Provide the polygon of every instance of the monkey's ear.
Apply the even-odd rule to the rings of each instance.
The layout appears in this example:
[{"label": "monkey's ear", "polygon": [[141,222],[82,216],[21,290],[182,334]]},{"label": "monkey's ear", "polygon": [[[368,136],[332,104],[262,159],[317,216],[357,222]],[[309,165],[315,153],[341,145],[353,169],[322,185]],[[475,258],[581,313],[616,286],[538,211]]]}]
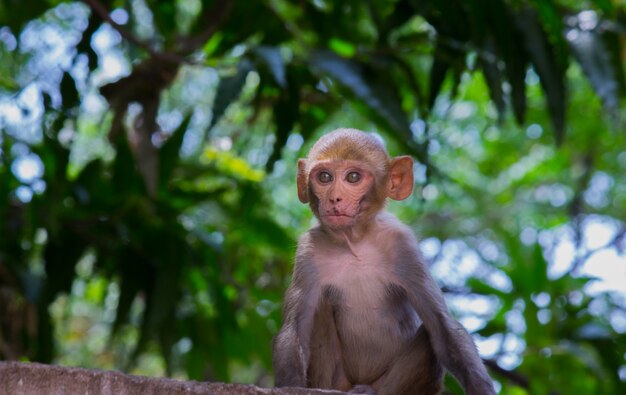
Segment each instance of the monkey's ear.
[{"label": "monkey's ear", "polygon": [[398,200],[403,200],[407,198],[412,194],[414,186],[413,161],[411,157],[407,156],[400,156],[392,159],[391,164],[388,191],[388,195],[391,199]]},{"label": "monkey's ear", "polygon": [[299,200],[303,203],[309,203],[308,190],[308,182],[306,170],[307,159],[298,159],[297,185],[298,193]]}]

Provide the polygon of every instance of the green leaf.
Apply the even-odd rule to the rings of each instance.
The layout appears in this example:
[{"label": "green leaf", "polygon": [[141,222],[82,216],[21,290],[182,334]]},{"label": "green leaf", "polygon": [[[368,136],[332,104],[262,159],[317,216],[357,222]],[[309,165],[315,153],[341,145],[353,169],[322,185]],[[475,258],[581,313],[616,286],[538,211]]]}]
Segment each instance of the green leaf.
[{"label": "green leaf", "polygon": [[297,109],[297,100],[281,99],[277,101],[273,108],[273,112],[276,125],[275,141],[272,148],[272,152],[266,164],[266,172],[270,173],[273,169],[275,163],[280,157],[282,149],[285,145],[292,130],[298,116]]},{"label": "green leaf", "polygon": [[532,270],[528,272],[531,277],[530,281],[536,289],[546,289],[549,281],[547,274],[548,268],[548,263],[544,256],[542,246],[537,242],[533,245],[532,256]]},{"label": "green leaf", "polygon": [[123,192],[127,194],[132,192],[144,194],[145,192],[145,184],[140,174],[138,173],[135,162],[126,137],[122,136],[116,140],[116,154],[113,166],[112,184],[114,189],[119,192]]},{"label": "green leaf", "polygon": [[434,52],[433,61],[429,75],[429,84],[428,107],[432,109],[445,79],[446,74],[450,67],[449,62],[443,59],[441,46],[437,45]]},{"label": "green leaf", "polygon": [[[66,147],[62,146],[57,137],[59,131],[66,120],[65,114],[59,114],[51,124],[47,123],[45,118],[42,118],[43,127],[45,131],[43,134],[43,144],[32,148],[33,152],[38,154],[43,163],[44,171],[44,179],[47,184],[47,189],[56,191],[53,196],[58,199],[66,192],[67,182],[67,169],[69,161],[70,152]],[[49,216],[53,217],[52,212]]]},{"label": "green leaf", "polygon": [[[433,58],[433,62],[430,73],[428,104],[430,109],[434,106],[436,99],[439,94],[444,81],[449,70],[452,69],[452,70],[457,78],[464,68],[465,58],[465,53],[462,51],[450,48],[438,37],[435,48]],[[452,91],[456,91],[456,87],[453,87]],[[458,81],[458,78],[454,79]]]},{"label": "green leaf", "polygon": [[191,115],[187,115],[183,121],[163,145],[160,150],[159,164],[160,168],[159,180],[160,179],[159,185],[163,188],[166,188],[173,171],[180,161],[180,148],[183,142],[189,123],[191,119]]},{"label": "green leaf", "polygon": [[146,289],[150,278],[154,277],[153,270],[150,265],[146,263],[144,259],[128,249],[126,249],[123,253],[116,257],[117,265],[120,277],[119,284],[120,291],[116,314],[111,333],[111,339],[117,334],[122,326],[127,323],[131,307],[135,299],[139,292]]},{"label": "green leaf", "polygon": [[466,282],[467,286],[475,293],[482,295],[495,295],[499,297],[505,297],[509,294],[500,290],[489,285],[482,280],[475,277],[470,277]]},{"label": "green leaf", "polygon": [[393,31],[397,28],[403,25],[413,17],[414,17],[416,13],[411,0],[399,0],[393,5],[392,12],[387,17],[380,21],[382,25],[379,29],[381,36],[385,38]]},{"label": "green leaf", "polygon": [[601,36],[608,52],[614,73],[615,73],[615,79],[619,86],[619,95],[622,97],[626,96],[626,76],[623,68],[622,67],[622,58],[623,46],[621,33],[608,30],[607,31],[603,31]]},{"label": "green leaf", "polygon": [[52,302],[57,294],[62,292],[65,293],[69,292],[75,275],[74,269],[85,248],[84,242],[68,229],[62,228],[58,232],[50,231],[49,233],[51,238],[45,247],[43,256],[45,264],[46,281],[43,299],[39,303],[47,304]]},{"label": "green leaf", "polygon": [[[613,59],[621,59],[621,55],[611,53],[608,49],[599,33],[593,30],[581,29],[577,24],[568,28],[566,34],[573,55],[577,61],[581,66],[583,71],[588,78],[597,95],[600,97],[605,107],[610,110],[615,110],[619,107],[620,81],[623,80],[623,72],[620,65],[618,70],[614,66]],[[620,50],[619,46],[615,49]]]},{"label": "green leaf", "polygon": [[51,7],[50,2],[41,0],[0,0],[0,26],[8,26],[16,37],[20,35],[21,31],[25,24],[40,16]]},{"label": "green leaf", "polygon": [[80,104],[79,94],[74,80],[72,76],[68,72],[64,72],[62,80],[60,85],[60,89],[63,100],[63,106],[66,110],[74,108]]},{"label": "green leaf", "polygon": [[309,60],[312,68],[322,75],[328,76],[335,80],[355,98],[363,103],[372,111],[371,116],[389,130],[393,131],[401,138],[406,139],[409,144],[414,140],[409,127],[406,115],[403,110],[399,99],[394,91],[392,82],[388,77],[384,78],[378,76],[376,71],[359,62],[343,58],[330,51],[319,50],[312,53]]},{"label": "green leaf", "polygon": [[153,290],[154,303],[158,306],[158,310],[152,311],[150,319],[152,324],[156,327],[160,327],[166,321],[171,319],[175,314],[175,308],[180,297],[180,288],[181,269],[189,264],[188,255],[184,252],[186,249],[184,242],[177,238],[176,235],[164,233],[163,235],[158,235],[155,241],[159,246],[155,245],[155,253],[154,260],[159,259],[159,266],[156,272],[156,277]]},{"label": "green leaf", "polygon": [[[147,289],[144,300],[145,300],[144,309],[141,318],[141,322],[139,328],[139,336],[131,353],[124,369],[129,371],[131,367],[135,365],[138,357],[143,352],[152,336],[156,332],[156,328],[153,325],[153,320],[151,319],[154,310],[159,308],[159,306],[155,306],[154,299],[154,293]],[[153,281],[152,277],[149,281]]]},{"label": "green leaf", "polygon": [[615,6],[614,6],[612,1],[610,0],[592,0],[592,3],[606,14],[611,16],[614,14],[615,10]]},{"label": "green leaf", "polygon": [[[158,339],[160,348],[166,364],[166,374],[168,377],[172,376],[175,367],[174,362],[172,357],[174,344],[180,339],[177,326],[177,320],[173,319],[166,319],[158,329]],[[171,315],[177,314],[172,310]]]},{"label": "green leaf", "polygon": [[496,56],[504,62],[504,73],[511,87],[511,100],[514,114],[518,123],[523,123],[525,118],[526,106],[525,80],[528,62],[527,55],[523,46],[522,40],[516,29],[510,10],[507,5],[499,0],[488,0],[484,6],[490,22],[492,26],[492,33],[496,48]]},{"label": "green leaf", "polygon": [[149,2],[151,6],[150,8],[152,12],[154,20],[159,32],[162,36],[169,37],[176,31],[176,6],[174,0],[160,0],[156,1],[152,0]]},{"label": "green leaf", "polygon": [[557,143],[561,143],[563,139],[565,119],[565,84],[563,79],[565,72],[564,65],[559,62],[556,49],[550,42],[540,23],[537,13],[531,9],[524,9],[515,15],[515,21],[524,39],[524,44],[533,66],[540,78],[541,84],[546,95],[548,107],[555,132],[555,138]]},{"label": "green leaf", "polygon": [[252,64],[249,60],[243,58],[240,62],[234,75],[221,78],[217,88],[216,96],[214,101],[212,118],[208,129],[210,130],[220,119],[224,114],[229,105],[238,98],[244,86],[247,75],[253,69]]},{"label": "green leaf", "polygon": [[95,201],[108,201],[112,193],[109,183],[103,178],[104,168],[102,161],[98,159],[89,162],[81,171],[72,184],[72,191],[76,201],[85,206],[87,206]]},{"label": "green leaf", "polygon": [[287,89],[282,91],[279,98],[273,106],[273,114],[276,126],[275,141],[269,158],[266,165],[266,172],[271,172],[276,161],[280,158],[281,152],[300,115],[299,107],[300,107],[299,85],[297,87],[295,78],[290,78],[289,84]]},{"label": "green leaf", "polygon": [[[480,56],[478,62],[482,70],[489,91],[489,95],[495,106],[498,113],[499,122],[503,121],[506,109],[506,105],[504,97],[504,92],[502,86],[504,76],[497,64],[497,60],[492,58],[486,59]],[[485,45],[485,49],[490,53],[494,53],[495,47],[492,40],[489,40]]]},{"label": "green leaf", "polygon": [[98,66],[98,57],[91,44],[92,37],[95,32],[100,28],[101,24],[101,20],[96,13],[92,12],[89,17],[88,22],[87,28],[83,31],[80,42],[76,46],[77,53],[82,53],[86,55],[88,59],[88,66],[89,70],[94,71]]},{"label": "green leaf", "polygon": [[286,69],[279,47],[264,46],[254,47],[252,51],[269,71],[278,86],[284,89],[287,87]]},{"label": "green leaf", "polygon": [[339,55],[343,57],[349,58],[354,57],[357,51],[355,46],[351,43],[336,37],[330,39],[328,44],[329,48]]},{"label": "green leaf", "polygon": [[35,352],[34,360],[43,363],[51,363],[55,352],[54,332],[54,328],[49,310],[49,303],[36,303],[37,313],[36,327],[37,331],[36,343],[33,347]]}]

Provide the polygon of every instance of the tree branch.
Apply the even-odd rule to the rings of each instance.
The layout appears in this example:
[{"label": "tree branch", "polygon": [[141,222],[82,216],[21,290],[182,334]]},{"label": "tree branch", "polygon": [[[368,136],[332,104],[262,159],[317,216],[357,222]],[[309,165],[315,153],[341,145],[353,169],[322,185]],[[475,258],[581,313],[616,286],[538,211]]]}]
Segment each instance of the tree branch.
[{"label": "tree branch", "polygon": [[189,37],[179,42],[181,53],[190,53],[196,50],[205,44],[213,35],[217,31],[221,24],[229,14],[232,8],[233,0],[222,0],[215,3],[215,6],[210,9],[205,9],[202,14],[201,19],[204,20],[204,24],[206,27],[203,31],[192,37]]},{"label": "tree branch", "polygon": [[[495,360],[487,359],[483,359],[484,364],[488,367],[494,372],[506,378],[510,381],[525,389],[530,389],[530,382],[526,377],[515,371],[502,368]],[[551,395],[561,395],[557,392],[552,390],[548,393]]]},{"label": "tree branch", "polygon": [[112,19],[108,10],[97,0],[80,0],[90,7],[94,13],[98,15],[101,19],[109,24],[128,42],[146,51],[154,58],[173,63],[188,63],[189,61],[183,56],[177,54],[166,52],[162,52],[155,49],[147,42],[141,40]]}]

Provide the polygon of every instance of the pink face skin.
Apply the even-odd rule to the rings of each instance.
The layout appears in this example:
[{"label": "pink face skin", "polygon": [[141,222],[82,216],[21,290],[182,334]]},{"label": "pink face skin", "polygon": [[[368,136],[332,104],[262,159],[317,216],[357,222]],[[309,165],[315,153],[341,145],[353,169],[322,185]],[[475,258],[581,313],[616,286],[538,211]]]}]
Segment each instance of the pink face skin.
[{"label": "pink face skin", "polygon": [[319,199],[319,212],[320,220],[328,227],[335,230],[349,228],[355,223],[356,219],[362,208],[361,203],[363,198],[372,186],[374,178],[372,171],[363,166],[363,162],[348,160],[341,160],[337,161],[320,161],[310,172],[310,180],[313,192]]}]

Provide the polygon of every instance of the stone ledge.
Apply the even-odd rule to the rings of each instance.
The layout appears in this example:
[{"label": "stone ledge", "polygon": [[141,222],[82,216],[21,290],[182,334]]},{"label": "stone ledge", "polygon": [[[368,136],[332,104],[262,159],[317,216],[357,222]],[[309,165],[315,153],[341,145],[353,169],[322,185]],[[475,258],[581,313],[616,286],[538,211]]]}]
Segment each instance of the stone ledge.
[{"label": "stone ledge", "polygon": [[75,394],[96,395],[149,395],[154,394],[175,395],[190,394],[217,395],[340,395],[343,392],[295,388],[263,388],[252,385],[198,382],[130,375],[114,371],[65,367],[32,363],[8,362],[0,362],[0,395],[71,395]]}]

